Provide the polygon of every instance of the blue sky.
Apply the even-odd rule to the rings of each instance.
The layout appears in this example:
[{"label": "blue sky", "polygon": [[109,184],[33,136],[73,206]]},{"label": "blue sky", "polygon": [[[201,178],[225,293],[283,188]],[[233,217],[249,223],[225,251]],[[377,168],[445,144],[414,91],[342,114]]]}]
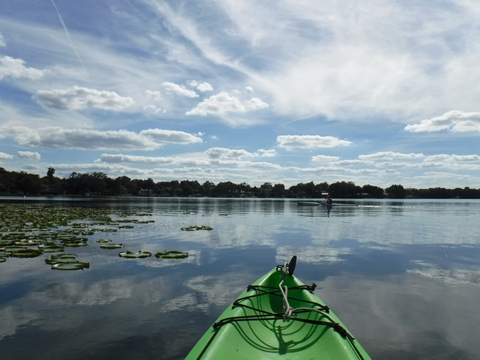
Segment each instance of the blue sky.
[{"label": "blue sky", "polygon": [[24,171],[45,176],[49,167],[55,167],[57,177],[68,177],[72,172],[83,173],[103,172],[112,178],[125,175],[133,179],[173,180],[228,181],[258,185],[268,182],[289,186],[302,182],[352,181],[358,185],[369,184],[384,187],[399,183],[406,187],[480,187],[480,158],[478,142],[480,131],[480,4],[477,0],[409,1],[337,1],[161,0],[40,0],[0,0],[0,166],[11,171]]}]

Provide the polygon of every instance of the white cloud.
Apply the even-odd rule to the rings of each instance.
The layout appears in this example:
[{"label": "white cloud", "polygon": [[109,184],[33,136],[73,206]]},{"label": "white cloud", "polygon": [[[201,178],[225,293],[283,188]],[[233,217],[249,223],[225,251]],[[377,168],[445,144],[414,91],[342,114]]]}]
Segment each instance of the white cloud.
[{"label": "white cloud", "polygon": [[154,157],[140,156],[136,156],[117,154],[102,154],[100,158],[99,162],[114,163],[126,163],[149,164],[170,164],[175,160],[170,157]]},{"label": "white cloud", "polygon": [[329,148],[332,148],[342,146],[347,146],[351,145],[351,141],[342,140],[335,137],[329,136],[307,135],[282,135],[277,137],[277,145],[288,150],[299,149]]},{"label": "white cloud", "polygon": [[453,170],[463,170],[480,171],[480,156],[475,154],[476,155],[458,155],[436,154],[438,155],[427,156],[423,162],[421,167],[432,167],[441,169],[442,168]]},{"label": "white cloud", "polygon": [[201,137],[188,133],[181,131],[168,130],[156,129],[150,129],[146,130],[140,131],[140,135],[150,138],[159,143],[166,143],[187,144],[202,143],[203,141]]},{"label": "white cloud", "polygon": [[206,151],[207,156],[212,159],[233,159],[248,158],[255,157],[255,154],[253,154],[247,151],[242,149],[238,150],[225,148],[213,147],[215,148],[211,148]]},{"label": "white cloud", "polygon": [[359,159],[364,160],[416,160],[425,158],[425,155],[420,153],[401,153],[389,151],[385,151],[387,152],[379,152],[372,154],[363,155],[359,155]]},{"label": "white cloud", "polygon": [[164,114],[166,113],[166,109],[163,109],[154,105],[150,104],[143,107],[143,111],[147,114],[154,114],[152,115]]},{"label": "white cloud", "polygon": [[51,108],[63,110],[78,110],[88,108],[94,108],[104,110],[117,111],[121,111],[131,106],[136,102],[130,97],[122,97],[115,92],[107,91],[103,91],[82,87],[75,86],[65,90],[39,90],[34,97],[41,105],[47,108]]},{"label": "white cloud", "polygon": [[238,159],[238,160],[242,159],[259,157],[263,157],[268,158],[277,156],[277,152],[273,149],[268,150],[260,149],[255,152],[249,152],[243,149],[233,149],[214,147],[209,149],[205,152],[208,157],[213,160],[224,159]]},{"label": "white cloud", "polygon": [[480,112],[464,112],[456,110],[445,113],[441,116],[440,116],[422,120],[416,124],[406,125],[405,130],[412,132],[433,132],[445,130],[455,132],[480,132]]},{"label": "white cloud", "polygon": [[189,145],[203,142],[202,138],[197,135],[195,135],[180,131],[153,129],[144,130],[138,133],[125,130],[119,130],[103,131],[87,129],[65,129],[57,127],[48,127],[37,129],[22,127],[5,127],[0,127],[0,137],[10,137],[23,146],[38,146],[49,148],[82,149],[88,150],[97,149],[110,149],[153,150],[165,145],[170,144]]},{"label": "white cloud", "polygon": [[340,158],[336,156],[329,156],[321,155],[317,155],[312,157],[312,160],[313,162],[326,163],[324,162],[328,163],[336,161],[338,161]]},{"label": "white cloud", "polygon": [[2,152],[0,152],[0,160],[4,160],[13,159],[13,156],[9,154]]},{"label": "white cloud", "polygon": [[0,56],[0,80],[6,77],[19,78],[25,78],[33,80],[37,80],[43,77],[45,73],[45,71],[25,66],[25,61],[21,59],[17,59],[7,56]]},{"label": "white cloud", "polygon": [[[228,27],[233,35],[228,39],[244,50],[234,68],[247,74],[256,88],[270,93],[272,106],[285,114],[294,114],[300,117],[320,115],[350,121],[358,119],[371,121],[373,117],[406,120],[410,116],[434,113],[459,103],[466,108],[475,108],[480,91],[475,82],[479,74],[475,61],[480,56],[479,33],[470,24],[478,22],[478,5],[473,1],[459,1],[439,4],[426,2],[414,7],[402,2],[391,3],[380,0],[365,2],[344,0],[329,2],[320,6],[312,0],[299,2],[282,2],[273,7],[265,5],[261,2],[246,2],[224,1],[218,3],[229,18]],[[249,67],[247,61],[255,62],[255,66]],[[463,96],[466,88],[469,96]]]},{"label": "white cloud", "polygon": [[110,131],[103,131],[83,129],[64,129],[56,127],[34,129],[23,127],[5,127],[0,129],[4,137],[9,136],[23,146],[39,146],[47,148],[82,149],[134,149],[151,150],[159,148],[162,144],[159,143],[147,136],[124,130]]},{"label": "white cloud", "polygon": [[207,82],[199,82],[195,80],[191,80],[193,81],[188,82],[188,85],[196,89],[201,92],[209,92],[213,91],[213,86]]},{"label": "white cloud", "polygon": [[269,150],[264,149],[260,149],[257,151],[260,156],[265,157],[276,157],[278,155],[276,151],[277,150],[271,149],[267,149]]},{"label": "white cloud", "polygon": [[17,154],[18,157],[21,158],[36,160],[38,160],[42,157],[41,156],[38,152],[24,151],[18,151]]},{"label": "white cloud", "polygon": [[185,88],[186,87],[170,82],[163,82],[162,85],[167,93],[172,93],[190,98],[195,98],[199,96],[196,92]]},{"label": "white cloud", "polygon": [[155,100],[160,100],[162,97],[161,93],[159,91],[145,90],[145,92],[148,98]]},{"label": "white cloud", "polygon": [[245,113],[268,108],[270,106],[260,99],[255,97],[244,101],[234,96],[229,95],[227,92],[222,92],[206,99],[200,103],[193,109],[186,112],[186,115],[191,115],[206,116],[210,115],[219,116],[225,115],[229,113]]}]

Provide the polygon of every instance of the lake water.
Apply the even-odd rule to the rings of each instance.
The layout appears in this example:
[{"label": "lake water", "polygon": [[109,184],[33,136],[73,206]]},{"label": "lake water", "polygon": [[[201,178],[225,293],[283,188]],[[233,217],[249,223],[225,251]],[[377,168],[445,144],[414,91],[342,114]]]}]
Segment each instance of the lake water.
[{"label": "lake water", "polygon": [[[182,359],[214,320],[244,288],[276,265],[288,261],[293,254],[299,256],[295,273],[304,283],[317,283],[316,292],[343,321],[374,359],[479,359],[480,310],[480,201],[468,200],[338,200],[329,214],[320,206],[299,206],[296,200],[181,198],[107,198],[85,199],[51,198],[23,199],[1,198],[0,204],[22,207],[43,206],[106,209],[110,211],[129,210],[141,212],[154,222],[137,224],[111,233],[99,232],[88,236],[88,246],[73,249],[79,260],[90,262],[90,268],[81,271],[58,271],[45,264],[46,254],[33,258],[9,258],[0,265],[0,359]],[[125,244],[124,250],[154,252],[172,249],[187,251],[190,256],[185,259],[126,259],[118,256],[119,250],[102,250],[96,240],[102,238]],[[213,227],[211,231],[181,231],[182,226],[205,225]]]}]

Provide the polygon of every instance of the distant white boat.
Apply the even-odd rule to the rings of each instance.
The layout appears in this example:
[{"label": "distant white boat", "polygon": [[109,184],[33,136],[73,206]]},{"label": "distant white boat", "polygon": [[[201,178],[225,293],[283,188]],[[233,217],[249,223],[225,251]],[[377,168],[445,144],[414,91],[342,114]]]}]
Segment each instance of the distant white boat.
[{"label": "distant white boat", "polygon": [[[327,206],[326,202],[322,201],[299,201],[297,202],[298,206]],[[346,203],[340,203],[336,202],[331,204],[332,207],[342,206],[349,207],[356,207],[360,206],[358,204]]]}]

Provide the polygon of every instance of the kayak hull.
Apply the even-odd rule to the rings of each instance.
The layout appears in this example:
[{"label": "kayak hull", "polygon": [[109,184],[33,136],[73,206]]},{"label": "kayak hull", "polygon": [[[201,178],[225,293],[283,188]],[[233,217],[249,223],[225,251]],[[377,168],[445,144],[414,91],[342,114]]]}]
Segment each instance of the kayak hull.
[{"label": "kayak hull", "polygon": [[[277,267],[263,276],[247,288],[218,318],[214,325],[208,329],[185,359],[247,359],[251,360],[264,359],[337,359],[370,359],[367,353],[336,316],[313,291],[315,286],[307,286],[294,276],[281,272]],[[279,287],[281,280],[288,290],[287,295],[289,307],[296,309],[290,316],[285,316],[284,298]]]},{"label": "kayak hull", "polygon": [[320,206],[322,204],[321,202],[311,201],[299,201],[297,202],[298,206]]}]

